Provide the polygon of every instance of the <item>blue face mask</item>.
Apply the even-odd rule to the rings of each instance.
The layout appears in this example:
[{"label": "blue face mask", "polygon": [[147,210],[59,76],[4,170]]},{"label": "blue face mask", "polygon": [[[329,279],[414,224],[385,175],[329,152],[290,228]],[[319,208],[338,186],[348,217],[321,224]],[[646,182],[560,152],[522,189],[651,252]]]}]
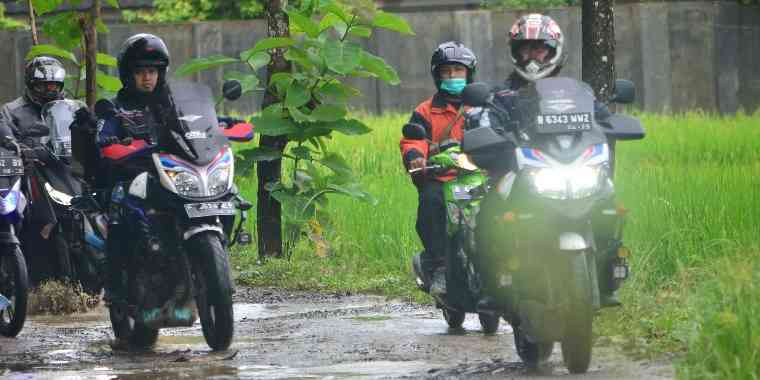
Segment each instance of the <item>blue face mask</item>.
[{"label": "blue face mask", "polygon": [[457,95],[461,94],[463,90],[466,85],[466,79],[462,78],[454,78],[452,79],[443,79],[440,86],[441,90],[453,95]]}]

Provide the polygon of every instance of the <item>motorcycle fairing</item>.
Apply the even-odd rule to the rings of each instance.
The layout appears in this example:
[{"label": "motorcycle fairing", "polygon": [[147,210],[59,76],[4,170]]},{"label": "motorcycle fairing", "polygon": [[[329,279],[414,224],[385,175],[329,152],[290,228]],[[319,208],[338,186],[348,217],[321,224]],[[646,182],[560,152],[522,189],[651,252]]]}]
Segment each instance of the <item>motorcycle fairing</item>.
[{"label": "motorcycle fairing", "polygon": [[139,139],[134,139],[130,145],[114,144],[110,145],[101,149],[101,154],[103,157],[113,161],[121,161],[138,155],[150,149],[151,147],[145,140]]},{"label": "motorcycle fairing", "polygon": [[[234,178],[234,161],[232,152],[229,146],[224,146],[207,165],[199,166],[174,155],[165,153],[153,154],[153,159],[156,166],[161,184],[167,189],[176,194],[180,194],[174,182],[169,176],[168,172],[180,173],[184,172],[189,173],[194,176],[199,181],[198,186],[202,193],[196,196],[181,195],[184,197],[195,198],[205,198],[222,195],[231,189]],[[212,194],[209,192],[210,182],[210,178],[216,170],[223,170],[225,169],[229,170],[226,189],[222,194]]]},{"label": "motorcycle fairing", "polygon": [[609,162],[610,154],[608,144],[595,144],[586,148],[581,155],[572,162],[568,164],[564,164],[544,154],[539,150],[534,148],[522,147],[516,150],[517,163],[520,170],[526,167],[540,168],[557,167],[575,167],[584,165],[589,166],[597,165]]},{"label": "motorcycle fairing", "polygon": [[71,157],[72,153],[71,136],[70,126],[74,120],[74,113],[81,108],[86,107],[81,101],[69,99],[63,99],[49,102],[44,105],[41,113],[43,121],[51,131],[47,142],[51,147],[54,154],[60,157]]}]

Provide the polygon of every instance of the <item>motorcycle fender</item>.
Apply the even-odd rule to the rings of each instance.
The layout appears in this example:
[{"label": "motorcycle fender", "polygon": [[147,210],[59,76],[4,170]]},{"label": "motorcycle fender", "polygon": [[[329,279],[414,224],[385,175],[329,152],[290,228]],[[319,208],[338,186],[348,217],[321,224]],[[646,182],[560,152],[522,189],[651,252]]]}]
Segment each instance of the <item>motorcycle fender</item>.
[{"label": "motorcycle fender", "polygon": [[44,188],[47,193],[52,200],[57,203],[64,206],[70,206],[72,201],[73,197],[63,192],[57,190],[51,185],[47,182],[44,183]]},{"label": "motorcycle fender", "polygon": [[224,238],[224,232],[221,226],[216,225],[204,224],[200,225],[193,226],[184,232],[183,236],[183,240],[188,240],[193,236],[201,232],[208,231],[214,231],[219,233]]},{"label": "motorcycle fender", "polygon": [[573,232],[562,232],[559,237],[559,249],[562,251],[579,251],[589,249],[591,246],[583,236],[577,233]]},{"label": "motorcycle fender", "polygon": [[129,194],[138,198],[143,199],[147,198],[148,172],[141,172],[138,176],[134,178],[130,184],[128,191]]}]

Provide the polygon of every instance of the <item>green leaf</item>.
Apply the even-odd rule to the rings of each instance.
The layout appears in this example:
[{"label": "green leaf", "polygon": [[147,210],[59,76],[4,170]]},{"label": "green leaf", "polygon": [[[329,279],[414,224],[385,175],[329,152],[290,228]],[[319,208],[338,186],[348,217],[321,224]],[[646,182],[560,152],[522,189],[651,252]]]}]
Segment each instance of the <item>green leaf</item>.
[{"label": "green leaf", "polygon": [[240,57],[243,61],[248,63],[254,71],[266,66],[270,62],[271,58],[269,54],[265,52],[259,51],[260,52],[255,52],[249,55],[245,56],[241,53]]},{"label": "green leaf", "polygon": [[77,12],[63,12],[58,14],[47,16],[44,23],[41,28],[44,35],[48,36],[54,40],[54,44],[66,50],[73,50],[81,44],[82,40],[82,30],[78,22],[79,18]]},{"label": "green leaf", "polygon": [[78,61],[74,54],[62,48],[53,45],[41,44],[32,47],[26,56],[26,60],[42,55],[46,55],[58,57],[66,59],[72,62],[77,65],[79,65]]},{"label": "green leaf", "polygon": [[119,8],[119,5],[118,0],[106,0],[107,4],[114,8]]},{"label": "green leaf", "polygon": [[346,176],[352,176],[352,170],[343,157],[335,153],[329,153],[319,160],[320,163],[339,175]]},{"label": "green leaf", "polygon": [[331,134],[332,130],[324,126],[325,123],[321,122],[317,123],[309,122],[302,122],[301,127],[298,132],[288,135],[288,138],[292,141],[296,141],[303,142],[314,138],[323,136],[327,136]]},{"label": "green leaf", "polygon": [[322,52],[322,56],[329,69],[339,74],[345,75],[353,71],[360,64],[362,48],[359,45],[351,42],[346,42],[335,40],[330,40],[325,42],[324,48]]},{"label": "green leaf", "polygon": [[343,21],[339,16],[329,13],[323,17],[320,22],[319,26],[322,33],[329,28],[332,27],[338,32],[340,36],[344,35],[348,27],[345,21]]},{"label": "green leaf", "polygon": [[34,9],[36,14],[41,16],[54,10],[64,3],[65,0],[32,0],[32,5]]},{"label": "green leaf", "polygon": [[361,64],[365,70],[372,73],[384,81],[392,85],[396,85],[400,83],[399,77],[395,69],[386,63],[382,58],[365,51],[362,51],[361,60]]},{"label": "green leaf", "polygon": [[290,134],[298,131],[298,127],[291,121],[287,119],[275,117],[269,115],[265,116],[255,116],[251,119],[254,126],[254,132],[267,136],[278,136]]},{"label": "green leaf", "polygon": [[291,10],[286,12],[288,15],[289,21],[299,29],[306,33],[309,37],[314,38],[318,37],[321,32],[319,25],[317,24],[308,17],[296,11]]},{"label": "green leaf", "polygon": [[322,104],[315,108],[311,115],[313,119],[317,121],[332,122],[339,120],[344,118],[347,113],[346,107],[338,105]]},{"label": "green leaf", "polygon": [[389,13],[382,11],[378,11],[373,20],[372,24],[374,27],[381,28],[397,32],[402,34],[411,35],[415,35],[415,34],[406,20],[399,16]]},{"label": "green leaf", "polygon": [[246,161],[252,161],[256,162],[263,161],[270,161],[280,159],[282,158],[282,153],[277,149],[269,147],[258,147],[251,149],[247,149],[240,152],[246,159]]},{"label": "green leaf", "polygon": [[286,60],[297,63],[306,69],[310,69],[310,68],[314,67],[314,63],[311,61],[307,52],[299,48],[293,47],[290,47],[284,56]]},{"label": "green leaf", "polygon": [[237,71],[233,71],[229,72],[225,72],[224,77],[225,80],[237,80],[241,83],[242,89],[242,93],[244,94],[254,90],[257,88],[260,81],[258,77],[254,74],[245,73]]},{"label": "green leaf", "polygon": [[117,59],[109,54],[103,53],[98,52],[96,58],[97,64],[104,65],[112,67],[117,67]]},{"label": "green leaf", "polygon": [[286,107],[290,108],[299,107],[307,103],[311,99],[311,95],[309,91],[303,84],[296,82],[290,84],[287,89],[286,95],[285,102]]},{"label": "green leaf", "polygon": [[122,88],[122,84],[119,78],[105,73],[97,69],[96,74],[96,81],[97,85],[109,92],[116,92]]},{"label": "green leaf", "polygon": [[363,38],[367,38],[371,37],[372,33],[372,29],[364,26],[353,26],[350,30],[350,34],[359,37]]},{"label": "green leaf", "polygon": [[337,81],[335,81],[326,84],[319,88],[317,92],[321,100],[325,100],[326,96],[340,102],[352,97],[360,96],[361,92],[354,88],[346,85]]},{"label": "green leaf", "polygon": [[310,115],[303,112],[296,107],[288,107],[288,110],[290,115],[295,122],[300,123],[312,121],[312,119]]},{"label": "green leaf", "polygon": [[296,44],[295,40],[285,37],[272,37],[261,40],[255,44],[253,48],[248,50],[241,53],[241,60],[244,55],[249,56],[256,52],[265,51],[271,49],[281,48],[291,46]]},{"label": "green leaf", "polygon": [[343,22],[347,24],[351,20],[351,16],[342,8],[336,3],[331,2],[323,7],[323,11],[324,10],[339,17]]},{"label": "green leaf", "polygon": [[331,129],[346,135],[360,135],[365,134],[371,132],[371,129],[366,125],[360,121],[355,119],[344,119],[331,123],[327,123],[327,126]]},{"label": "green leaf", "polygon": [[302,146],[297,146],[291,149],[290,151],[292,155],[300,159],[305,160],[311,160],[311,151],[308,147],[301,145]]},{"label": "green leaf", "polygon": [[174,75],[178,77],[182,77],[190,75],[200,71],[232,63],[240,63],[238,59],[233,58],[222,55],[213,55],[211,56],[192,59],[182,65],[175,71]]}]

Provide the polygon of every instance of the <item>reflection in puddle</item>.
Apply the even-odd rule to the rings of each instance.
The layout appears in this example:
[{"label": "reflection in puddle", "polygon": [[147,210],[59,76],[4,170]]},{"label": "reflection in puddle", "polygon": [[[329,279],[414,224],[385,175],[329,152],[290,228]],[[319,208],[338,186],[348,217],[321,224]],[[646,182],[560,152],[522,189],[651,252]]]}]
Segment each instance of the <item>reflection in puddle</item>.
[{"label": "reflection in puddle", "polygon": [[384,378],[404,375],[429,368],[430,364],[422,361],[395,362],[389,361],[378,361],[376,362],[358,362],[318,367],[304,368],[293,368],[273,366],[253,365],[236,367],[226,366],[178,367],[161,369],[127,370],[118,370],[106,367],[97,367],[91,370],[73,371],[45,371],[32,373],[11,373],[3,379],[16,380],[58,380],[81,379],[110,380],[146,380],[161,379],[165,380],[202,378],[215,380],[252,378],[261,379],[293,379],[330,378],[334,379],[357,378]]}]

